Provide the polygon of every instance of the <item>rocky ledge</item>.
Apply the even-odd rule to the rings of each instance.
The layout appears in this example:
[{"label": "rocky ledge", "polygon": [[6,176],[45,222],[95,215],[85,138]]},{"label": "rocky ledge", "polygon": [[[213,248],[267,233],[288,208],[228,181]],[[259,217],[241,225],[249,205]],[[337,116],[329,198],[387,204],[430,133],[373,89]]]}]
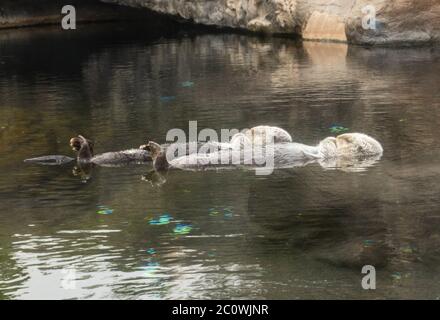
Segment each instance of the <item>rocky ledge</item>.
[{"label": "rocky ledge", "polygon": [[408,44],[434,42],[440,41],[440,1],[436,0],[100,0],[104,2],[118,3],[122,5],[147,8],[157,12],[170,15],[200,24],[246,29],[252,31],[271,33],[294,34],[299,35],[308,40],[337,41],[364,44],[386,44],[403,43]]}]

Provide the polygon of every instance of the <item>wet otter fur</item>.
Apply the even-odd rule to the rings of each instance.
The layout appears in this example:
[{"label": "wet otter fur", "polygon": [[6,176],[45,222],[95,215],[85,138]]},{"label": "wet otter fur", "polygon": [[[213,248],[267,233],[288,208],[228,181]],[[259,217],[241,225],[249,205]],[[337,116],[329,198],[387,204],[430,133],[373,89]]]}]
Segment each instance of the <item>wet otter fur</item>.
[{"label": "wet otter fur", "polygon": [[[143,163],[151,161],[151,157],[148,151],[137,149],[131,149],[115,152],[107,152],[102,154],[94,155],[94,146],[92,141],[81,135],[79,135],[70,139],[69,143],[73,151],[77,152],[77,156],[76,158],[77,162],[84,164],[88,163],[103,166],[114,166],[125,165],[131,163]],[[62,155],[51,155],[26,159],[23,162],[36,163],[46,165],[58,165],[68,163],[76,159],[75,158]]]},{"label": "wet otter fur", "polygon": [[262,126],[257,126],[247,130],[243,132],[245,136],[249,139],[252,144],[259,145],[264,145],[268,142],[279,143],[287,143],[293,141],[291,135],[285,130],[278,127],[268,126],[260,125]]},{"label": "wet otter fur", "polygon": [[250,129],[243,130],[243,131],[233,135],[229,143],[216,143],[222,149],[228,149],[228,148],[237,150],[243,148],[247,144],[259,146],[263,146],[269,143],[288,143],[293,141],[291,135],[286,131],[278,127],[268,126],[261,125],[263,126],[257,126]]},{"label": "wet otter fur", "polygon": [[81,135],[76,136],[78,137],[74,137],[70,139],[70,145],[73,151],[77,152],[77,160],[83,162],[89,162],[93,157],[93,145],[92,141],[85,138]]},{"label": "wet otter fur", "polygon": [[90,162],[101,166],[106,165],[108,166],[125,164],[135,162],[141,163],[149,161],[152,159],[150,154],[148,151],[139,149],[130,149],[121,151],[113,152],[108,152],[100,154],[95,156],[93,150],[93,142],[87,139],[81,135],[78,136],[70,139],[70,145],[72,148],[72,150],[77,152],[77,162]]},{"label": "wet otter fur", "polygon": [[139,149],[148,151],[149,152],[153,162],[153,167],[154,167],[156,171],[163,171],[167,170],[170,166],[166,158],[166,153],[162,146],[153,141],[149,141],[147,144],[143,145],[140,146]]},{"label": "wet otter fur", "polygon": [[339,135],[335,138],[333,137],[329,137],[321,141],[318,146],[319,151],[323,158],[335,158],[339,157],[344,158],[365,158],[380,155],[383,153],[383,149],[380,143],[372,137],[362,133],[347,133]]},{"label": "wet otter fur", "polygon": [[[275,143],[270,146],[263,146],[263,148],[273,148],[274,166],[280,168],[302,166],[312,162],[318,162],[321,166],[330,168],[332,164],[344,163],[344,167],[349,167],[351,162],[355,166],[361,166],[364,161],[370,159],[375,159],[367,163],[372,164],[382,156],[383,149],[379,142],[367,135],[360,133],[347,133],[334,137],[328,137],[322,140],[316,147],[298,143]],[[171,168],[190,169],[194,169],[223,166],[229,162],[220,161],[223,159],[229,159],[232,153],[241,157],[241,141],[238,150],[234,147],[229,151],[222,149],[213,153],[197,153],[179,157],[173,159],[168,162],[166,153],[160,145],[150,140],[146,145],[140,146],[141,149],[149,151],[153,159],[153,166],[158,171],[163,171]],[[262,163],[263,155],[260,155],[261,158],[253,158],[251,164]],[[229,164],[229,168],[238,165],[236,164]],[[242,139],[244,134],[240,133]],[[245,135],[243,139],[248,139]]]}]

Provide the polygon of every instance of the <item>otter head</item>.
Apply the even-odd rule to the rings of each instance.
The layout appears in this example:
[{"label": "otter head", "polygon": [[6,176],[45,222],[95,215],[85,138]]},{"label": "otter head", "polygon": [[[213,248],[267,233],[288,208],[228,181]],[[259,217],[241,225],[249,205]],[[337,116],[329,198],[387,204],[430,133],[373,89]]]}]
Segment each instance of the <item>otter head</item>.
[{"label": "otter head", "polygon": [[147,142],[149,143],[140,146],[139,149],[145,150],[151,153],[151,157],[154,161],[163,151],[162,147],[157,143],[152,141]]},{"label": "otter head", "polygon": [[80,150],[81,146],[81,142],[82,140],[78,137],[74,137],[70,139],[70,145],[73,151],[79,152],[78,151]]},{"label": "otter head", "polygon": [[169,166],[169,164],[166,157],[166,154],[163,149],[158,143],[151,141],[148,142],[148,143],[139,147],[141,149],[150,152],[151,157],[153,161],[153,165],[156,170],[156,171],[160,171],[167,170]]},{"label": "otter head", "polygon": [[370,136],[360,133],[346,133],[336,137],[336,142],[338,154],[343,157],[367,157],[372,156],[381,155],[383,151],[381,144]]},{"label": "otter head", "polygon": [[73,151],[77,152],[77,156],[79,160],[88,160],[92,158],[93,156],[93,142],[80,135],[77,136],[70,139],[70,145]]},{"label": "otter head", "polygon": [[379,142],[372,138],[364,134],[358,133],[347,133],[335,137],[329,137],[321,141],[319,145],[320,151],[323,157],[319,162],[323,167],[330,168],[336,168],[348,172],[365,170],[368,167],[373,165],[381,158],[383,150]]}]

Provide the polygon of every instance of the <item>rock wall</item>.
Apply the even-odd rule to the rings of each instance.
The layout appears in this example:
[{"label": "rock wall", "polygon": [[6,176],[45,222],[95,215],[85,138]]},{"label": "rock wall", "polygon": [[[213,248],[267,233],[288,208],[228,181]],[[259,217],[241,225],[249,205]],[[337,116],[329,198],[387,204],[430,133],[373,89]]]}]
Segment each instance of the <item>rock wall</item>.
[{"label": "rock wall", "polygon": [[[423,43],[440,41],[440,0],[435,0],[68,0],[0,0],[0,28],[59,23],[62,17],[60,12],[63,5],[70,4],[76,6],[78,22],[127,19],[147,19],[144,10],[138,10],[127,7],[147,8],[158,13],[170,15],[180,19],[201,24],[244,29],[258,32],[299,35],[308,40],[318,40],[337,41],[364,44]],[[375,28],[365,28],[368,8],[375,11]],[[118,4],[123,6],[113,6],[108,4]]]},{"label": "rock wall", "polygon": [[[417,43],[436,42],[440,41],[440,1],[436,0],[376,0],[372,1],[364,0],[358,0],[353,10],[346,18],[346,30],[347,38],[357,43],[379,44],[396,43]],[[362,8],[371,3],[376,9],[376,30],[365,30],[360,22],[362,19]]]},{"label": "rock wall", "polygon": [[[185,0],[102,0],[102,1],[137,7],[145,7],[161,13],[168,14],[190,21],[202,24],[236,28],[262,32],[296,34],[301,35],[304,39],[338,41],[367,44],[420,43],[440,41],[440,1],[436,0]],[[362,27],[367,19],[367,6],[374,9],[376,22],[375,29]]]},{"label": "rock wall", "polygon": [[255,31],[260,31],[274,33],[290,33],[299,32],[295,29],[301,24],[297,19],[297,0],[192,0],[188,1],[176,0],[101,0],[105,2],[116,3],[132,6],[149,8],[157,12],[171,15],[201,24],[235,28],[240,28]]}]

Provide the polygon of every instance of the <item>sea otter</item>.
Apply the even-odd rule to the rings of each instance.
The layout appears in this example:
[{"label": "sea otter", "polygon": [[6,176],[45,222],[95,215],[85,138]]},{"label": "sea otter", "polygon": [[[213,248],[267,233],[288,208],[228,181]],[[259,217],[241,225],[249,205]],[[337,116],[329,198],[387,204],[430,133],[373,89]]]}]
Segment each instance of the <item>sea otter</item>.
[{"label": "sea otter", "polygon": [[[96,155],[94,155],[93,146],[93,142],[80,135],[79,135],[70,139],[70,146],[77,154],[76,160],[80,163],[89,163],[104,166],[114,166],[132,163],[142,163],[151,161],[151,157],[148,151],[139,149],[131,149],[114,152],[108,152]],[[31,162],[43,164],[61,164],[73,161],[75,158],[59,155],[53,155],[49,156],[45,156],[23,160],[26,162]]]},{"label": "sea otter", "polygon": [[108,152],[96,155],[94,155],[93,148],[93,143],[89,140],[80,135],[70,139],[70,145],[73,150],[77,152],[77,161],[82,162],[88,162],[99,165],[117,165],[131,163],[136,162],[141,163],[151,161],[151,157],[149,152],[145,150],[135,149],[130,149],[121,151],[113,152]]}]

